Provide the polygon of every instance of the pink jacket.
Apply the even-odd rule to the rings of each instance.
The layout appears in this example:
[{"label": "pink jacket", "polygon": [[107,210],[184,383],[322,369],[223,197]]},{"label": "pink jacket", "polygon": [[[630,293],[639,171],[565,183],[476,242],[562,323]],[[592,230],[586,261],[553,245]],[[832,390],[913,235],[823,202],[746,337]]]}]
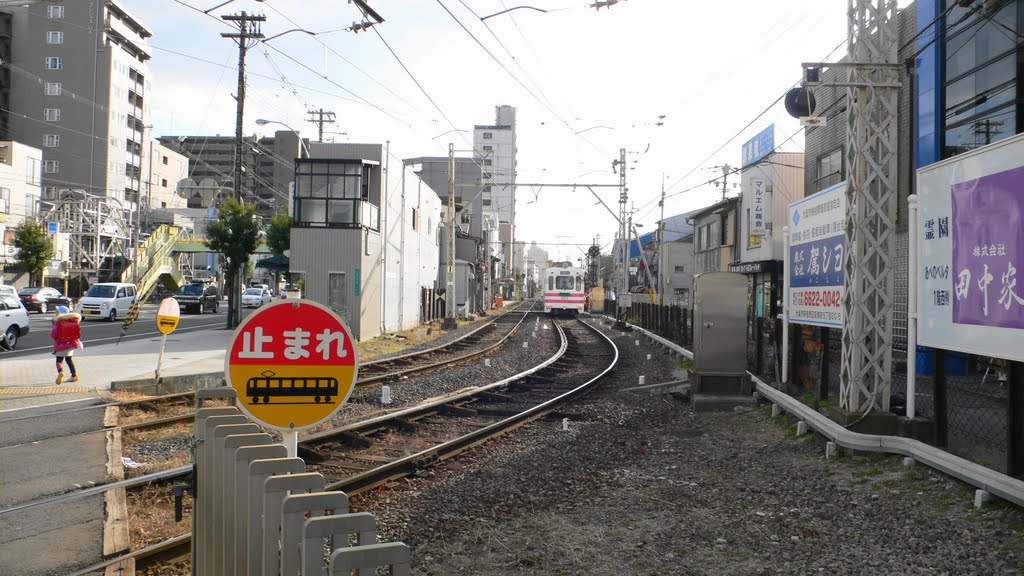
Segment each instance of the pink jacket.
[{"label": "pink jacket", "polygon": [[58,337],[60,333],[60,327],[62,323],[79,323],[81,318],[80,314],[74,313],[66,313],[57,316],[50,333],[51,340],[54,340],[54,352],[58,352],[71,349],[82,348],[83,346],[80,339],[70,340],[62,340],[58,341]]}]

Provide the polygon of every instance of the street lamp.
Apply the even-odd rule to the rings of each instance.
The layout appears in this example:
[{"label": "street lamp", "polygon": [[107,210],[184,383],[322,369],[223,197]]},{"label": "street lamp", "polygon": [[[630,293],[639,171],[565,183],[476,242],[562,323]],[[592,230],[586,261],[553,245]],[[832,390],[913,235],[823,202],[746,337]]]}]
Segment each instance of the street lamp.
[{"label": "street lamp", "polygon": [[258,119],[254,122],[260,126],[264,126],[268,124],[277,124],[285,127],[294,133],[295,133],[299,140],[302,149],[307,157],[311,157],[308,148],[298,131],[283,122],[265,119]]}]

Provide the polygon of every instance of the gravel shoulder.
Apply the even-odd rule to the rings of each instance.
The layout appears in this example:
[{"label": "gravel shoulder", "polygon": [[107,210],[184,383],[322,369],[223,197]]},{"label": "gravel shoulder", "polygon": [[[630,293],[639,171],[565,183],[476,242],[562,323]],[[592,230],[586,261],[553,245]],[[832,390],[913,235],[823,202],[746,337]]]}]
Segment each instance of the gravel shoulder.
[{"label": "gravel shoulder", "polygon": [[463,456],[356,500],[354,507],[377,515],[382,540],[401,540],[412,546],[415,574],[640,574],[1020,574],[1024,561],[1024,510],[999,502],[974,510],[972,488],[921,466],[903,468],[896,456],[850,455],[826,462],[822,440],[810,436],[798,438],[785,418],[772,419],[764,409],[696,415],[679,398],[624,391],[645,374],[647,384],[672,380],[675,360],[662,353],[635,346],[635,335],[616,335],[622,356],[619,367],[599,388],[567,409],[582,416],[562,432],[560,422],[537,421]]}]

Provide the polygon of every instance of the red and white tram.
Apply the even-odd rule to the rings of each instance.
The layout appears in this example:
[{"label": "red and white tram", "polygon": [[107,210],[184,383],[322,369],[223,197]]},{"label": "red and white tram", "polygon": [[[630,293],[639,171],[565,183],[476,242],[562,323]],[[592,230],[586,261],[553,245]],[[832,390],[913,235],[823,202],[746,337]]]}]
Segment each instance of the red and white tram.
[{"label": "red and white tram", "polygon": [[544,295],[544,312],[550,314],[564,313],[575,315],[584,310],[586,295],[584,289],[584,272],[582,268],[572,266],[571,262],[563,262],[545,270],[543,279]]}]

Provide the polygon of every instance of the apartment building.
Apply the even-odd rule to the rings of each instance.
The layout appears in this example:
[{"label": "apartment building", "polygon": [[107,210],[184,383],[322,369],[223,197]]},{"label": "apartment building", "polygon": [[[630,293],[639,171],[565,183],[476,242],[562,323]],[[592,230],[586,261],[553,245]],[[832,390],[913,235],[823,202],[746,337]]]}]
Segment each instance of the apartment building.
[{"label": "apartment building", "polygon": [[135,209],[142,193],[145,146],[152,83],[147,64],[152,55],[145,43],[152,35],[150,29],[114,0],[99,2],[38,3],[5,8],[2,23],[10,29],[9,68],[5,73],[0,99],[7,103],[7,138],[43,149],[42,180],[42,200],[55,200],[62,189],[84,190],[87,194],[121,201],[130,211]]}]

